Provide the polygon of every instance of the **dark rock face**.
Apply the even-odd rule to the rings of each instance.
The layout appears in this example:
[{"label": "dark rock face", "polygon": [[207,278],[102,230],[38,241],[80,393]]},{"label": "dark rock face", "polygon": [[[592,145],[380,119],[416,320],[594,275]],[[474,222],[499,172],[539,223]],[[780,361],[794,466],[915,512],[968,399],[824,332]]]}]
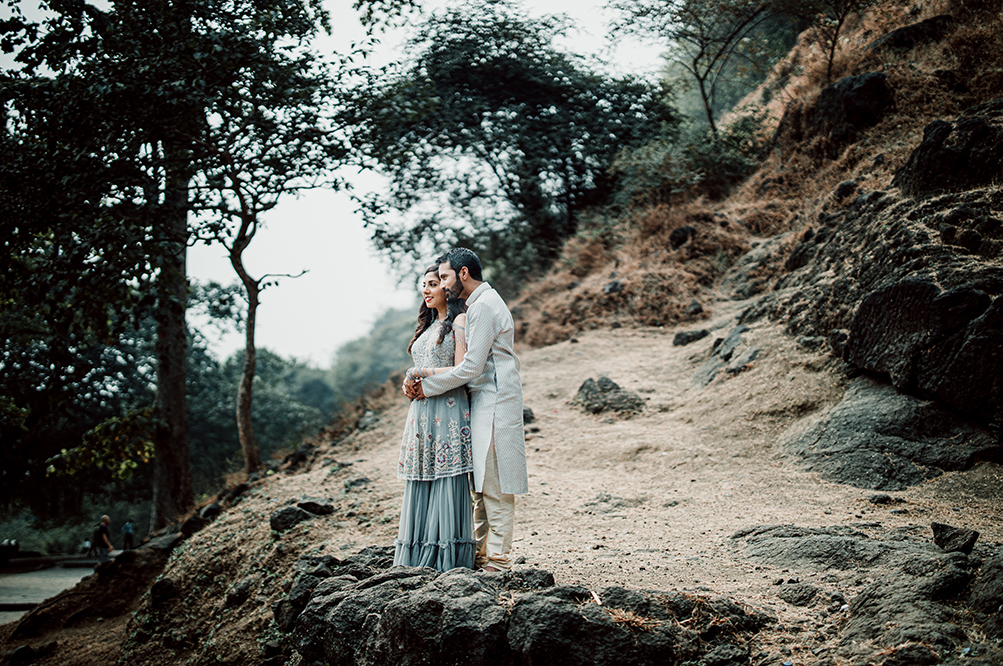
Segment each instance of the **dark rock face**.
[{"label": "dark rock face", "polygon": [[[890,531],[875,537],[849,527],[811,528],[784,525],[752,527],[731,536],[751,560],[779,567],[838,570],[855,573],[866,573],[874,578],[849,604],[849,617],[843,628],[836,654],[852,663],[910,664],[939,663],[926,661],[931,646],[939,651],[954,650],[963,645],[970,645],[974,637],[966,635],[962,626],[970,615],[964,603],[966,590],[979,561],[960,552],[946,553],[909,529]],[[1003,561],[998,555],[984,565],[967,596],[974,611],[1001,601]],[[779,596],[785,595],[785,588],[796,589],[798,585],[783,585]],[[834,603],[842,603],[842,596],[832,595]],[[911,644],[921,644],[927,652],[913,648]],[[978,663],[997,663],[991,658]],[[983,588],[986,592],[985,603],[981,596]],[[993,650],[989,645],[978,649]]]},{"label": "dark rock face", "polygon": [[[725,338],[719,338],[715,341],[711,355],[697,370],[691,380],[691,386],[701,388],[713,382],[723,368],[730,376],[744,371],[758,356],[761,351],[756,347],[748,348],[745,343],[744,334],[750,330],[748,326],[740,324],[732,329]],[[738,349],[743,352],[738,354]]]},{"label": "dark rock face", "polygon": [[905,165],[896,173],[892,185],[911,195],[928,195],[933,193],[977,188],[998,181],[1003,174],[1003,99],[997,99],[972,107],[953,122],[937,120],[926,126],[922,143],[913,151]]},{"label": "dark rock face", "polygon": [[960,528],[936,522],[932,522],[931,526],[934,538],[934,543],[946,552],[961,552],[969,555],[979,537],[979,533],[973,530],[965,528]]},{"label": "dark rock face", "polygon": [[701,330],[680,332],[675,335],[673,341],[673,346],[684,346],[708,336],[711,332],[706,329],[699,329]]},{"label": "dark rock face", "polygon": [[423,664],[430,663],[511,666],[515,664],[665,664],[700,659],[713,664],[747,663],[748,651],[733,642],[741,633],[757,631],[768,621],[723,598],[701,598],[681,593],[642,592],[615,587],[599,591],[600,606],[587,588],[553,586],[553,577],[546,572],[525,570],[502,575],[480,573],[459,569],[440,574],[428,569],[395,567],[352,585],[331,590],[320,584],[295,624],[291,642],[307,664]]},{"label": "dark rock face", "polygon": [[786,602],[794,606],[804,607],[813,605],[820,593],[820,589],[812,585],[800,583],[789,585],[784,585],[780,590],[778,596]]},{"label": "dark rock face", "polygon": [[270,515],[270,523],[271,529],[277,532],[285,532],[301,522],[313,518],[313,514],[301,508],[294,506],[288,506],[277,510]]},{"label": "dark rock face", "polygon": [[690,225],[686,225],[673,230],[670,234],[669,241],[671,249],[677,249],[683,245],[697,234],[697,229]]},{"label": "dark rock face", "polygon": [[998,641],[1003,638],[1003,554],[998,554],[986,560],[971,587],[968,602],[988,637]]},{"label": "dark rock face", "polygon": [[1003,396],[1003,328],[1003,299],[993,299],[983,291],[965,286],[945,291],[928,280],[909,278],[870,293],[862,301],[852,321],[846,347],[847,359],[860,367],[887,374],[897,388],[935,395],[951,405],[987,420],[998,417]]},{"label": "dark rock face", "polygon": [[994,437],[967,424],[938,406],[935,402],[897,393],[893,387],[862,377],[853,381],[841,402],[822,415],[810,417],[807,427],[789,429],[780,439],[782,449],[800,458],[806,469],[819,473],[823,478],[857,487],[879,490],[900,490],[937,476],[943,471],[967,469],[980,460],[995,455],[1000,446]]},{"label": "dark rock face", "polygon": [[823,89],[815,100],[805,105],[794,103],[788,106],[777,129],[777,140],[789,139],[797,144],[811,137],[819,136],[825,138],[823,150],[824,155],[830,159],[836,158],[844,147],[857,139],[859,130],[875,125],[894,104],[894,94],[887,82],[887,75],[880,72],[873,72],[843,78]]},{"label": "dark rock face", "polygon": [[614,412],[621,415],[628,416],[642,412],[644,404],[643,399],[635,393],[624,389],[607,377],[601,377],[597,380],[588,379],[582,384],[573,402],[582,406],[584,411],[594,414],[598,414],[606,412]]},{"label": "dark rock face", "polygon": [[329,499],[313,497],[307,497],[298,502],[295,506],[315,515],[331,515],[334,511],[334,506]]},{"label": "dark rock face", "polygon": [[958,21],[953,16],[945,14],[932,17],[923,21],[897,29],[873,41],[867,48],[873,50],[888,48],[895,49],[910,49],[921,44],[940,40],[956,27]]}]

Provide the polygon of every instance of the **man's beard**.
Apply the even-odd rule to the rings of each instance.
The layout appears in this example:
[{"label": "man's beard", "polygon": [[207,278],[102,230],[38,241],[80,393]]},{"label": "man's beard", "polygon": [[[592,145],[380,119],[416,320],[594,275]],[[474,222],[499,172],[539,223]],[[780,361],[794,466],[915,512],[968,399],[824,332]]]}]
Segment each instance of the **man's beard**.
[{"label": "man's beard", "polygon": [[450,298],[455,300],[460,298],[460,294],[462,291],[462,283],[458,278],[456,282],[451,288],[444,289],[447,295],[447,302]]}]

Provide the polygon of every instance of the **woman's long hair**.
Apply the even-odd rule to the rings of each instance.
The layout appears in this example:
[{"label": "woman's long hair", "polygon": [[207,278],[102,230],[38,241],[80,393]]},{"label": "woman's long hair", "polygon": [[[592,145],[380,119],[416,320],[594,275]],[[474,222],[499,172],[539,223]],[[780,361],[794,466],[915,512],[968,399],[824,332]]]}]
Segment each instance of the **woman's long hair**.
[{"label": "woman's long hair", "polygon": [[[455,317],[461,313],[466,312],[466,304],[463,299],[453,298],[447,293],[447,314],[442,323],[436,344],[441,344],[445,338],[452,330]],[[414,343],[437,319],[437,311],[428,307],[423,299],[419,311],[416,329],[407,349],[409,354]],[[437,274],[438,266],[431,266],[422,275]]]}]

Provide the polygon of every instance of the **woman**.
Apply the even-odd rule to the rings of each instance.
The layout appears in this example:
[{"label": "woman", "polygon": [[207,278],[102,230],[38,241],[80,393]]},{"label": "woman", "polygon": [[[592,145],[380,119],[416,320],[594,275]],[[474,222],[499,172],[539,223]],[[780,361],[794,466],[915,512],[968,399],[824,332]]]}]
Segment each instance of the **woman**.
[{"label": "woman", "polygon": [[[399,456],[398,477],[406,480],[394,565],[430,567],[443,571],[459,567],[473,568],[476,543],[473,538],[473,518],[467,475],[473,470],[469,420],[469,402],[465,386],[435,397],[411,401]],[[463,302],[450,300],[440,285],[436,267],[431,267],[424,273],[423,298],[415,334],[408,348],[415,367],[427,369],[446,368],[460,363],[466,351],[464,331],[466,317]]]}]

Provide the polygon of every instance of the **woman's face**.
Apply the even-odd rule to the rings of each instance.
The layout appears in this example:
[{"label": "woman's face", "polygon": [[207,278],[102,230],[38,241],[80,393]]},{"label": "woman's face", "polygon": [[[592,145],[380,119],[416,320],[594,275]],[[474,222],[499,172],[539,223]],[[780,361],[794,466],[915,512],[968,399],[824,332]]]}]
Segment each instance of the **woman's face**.
[{"label": "woman's face", "polygon": [[446,295],[441,286],[438,275],[434,272],[428,272],[424,276],[422,292],[425,303],[427,307],[433,310],[439,310],[445,307],[446,303]]}]

